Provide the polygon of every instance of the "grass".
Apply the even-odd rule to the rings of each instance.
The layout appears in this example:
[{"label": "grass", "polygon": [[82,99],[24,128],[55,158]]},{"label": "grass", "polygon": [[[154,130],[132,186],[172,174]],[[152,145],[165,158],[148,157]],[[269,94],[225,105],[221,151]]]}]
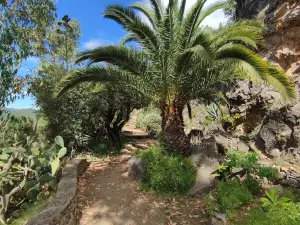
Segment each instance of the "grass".
[{"label": "grass", "polygon": [[20,218],[12,220],[12,221],[7,224],[14,225],[22,225],[26,224],[28,220],[29,220],[38,213],[39,210],[44,206],[45,206],[48,201],[42,201],[37,203],[33,206],[27,210],[22,212],[20,216]]}]

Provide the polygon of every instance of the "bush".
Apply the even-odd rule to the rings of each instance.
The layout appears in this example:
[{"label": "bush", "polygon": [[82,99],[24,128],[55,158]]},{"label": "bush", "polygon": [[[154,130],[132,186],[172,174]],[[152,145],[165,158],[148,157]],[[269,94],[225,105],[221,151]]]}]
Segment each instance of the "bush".
[{"label": "bush", "polygon": [[238,220],[233,224],[240,225],[299,225],[300,223],[300,203],[296,203],[290,202],[292,203],[288,203],[284,206],[274,205],[269,208],[267,212],[261,208],[252,208],[248,216],[244,217],[239,216]]},{"label": "bush", "polygon": [[144,167],[142,183],[142,187],[159,193],[174,194],[185,194],[194,184],[196,180],[196,169],[191,159],[189,158],[182,158],[179,156],[163,154],[161,147],[151,147],[146,151],[140,153],[142,161]]},{"label": "bush", "polygon": [[152,107],[148,107],[139,111],[139,112],[137,120],[137,125],[136,123],[137,128],[142,129],[147,131],[151,134],[153,135],[157,135],[161,130],[161,120],[160,111],[156,108]]},{"label": "bush", "polygon": [[230,213],[234,212],[234,210],[244,205],[245,205],[249,204],[252,200],[252,195],[249,190],[236,179],[235,180],[228,182],[220,182],[217,188],[218,192],[218,198],[221,208],[222,211],[226,213]]},{"label": "bush", "polygon": [[247,177],[244,182],[244,184],[253,195],[258,195],[260,193],[261,189],[260,183],[254,178],[251,176],[247,176]]}]

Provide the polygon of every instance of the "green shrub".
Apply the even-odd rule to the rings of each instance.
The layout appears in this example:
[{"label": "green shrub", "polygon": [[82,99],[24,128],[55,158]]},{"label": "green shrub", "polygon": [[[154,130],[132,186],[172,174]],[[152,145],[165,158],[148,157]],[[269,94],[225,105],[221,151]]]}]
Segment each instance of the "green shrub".
[{"label": "green shrub", "polygon": [[263,167],[259,167],[258,170],[257,175],[262,178],[267,178],[269,180],[277,180],[279,178],[279,174],[278,169],[271,167],[267,167],[261,166]]},{"label": "green shrub", "polygon": [[142,187],[159,193],[174,194],[185,194],[194,184],[196,180],[196,170],[191,159],[173,155],[168,155],[163,153],[161,147],[152,147],[145,151],[140,153],[142,161],[144,167],[142,183]]},{"label": "green shrub", "polygon": [[294,202],[300,202],[300,189],[294,188],[284,188],[283,191],[283,195],[288,198],[292,200]]},{"label": "green shrub", "polygon": [[260,183],[254,178],[251,176],[247,176],[247,177],[244,182],[244,184],[253,195],[258,195],[260,193],[261,189]]},{"label": "green shrub", "polygon": [[140,110],[138,115],[136,127],[147,131],[151,134],[156,135],[161,131],[161,119],[160,112],[157,108],[151,107],[150,107]]},{"label": "green shrub", "polygon": [[299,225],[300,223],[300,203],[296,203],[290,202],[292,203],[288,203],[284,206],[276,205],[271,206],[267,211],[261,208],[253,208],[248,215],[248,216],[243,217],[239,216],[233,224],[238,225]]},{"label": "green shrub", "polygon": [[234,212],[234,210],[244,205],[250,204],[249,203],[253,200],[252,195],[248,189],[236,179],[235,180],[228,182],[220,182],[217,188],[218,192],[218,198],[221,208],[222,211],[226,213],[230,213]]}]

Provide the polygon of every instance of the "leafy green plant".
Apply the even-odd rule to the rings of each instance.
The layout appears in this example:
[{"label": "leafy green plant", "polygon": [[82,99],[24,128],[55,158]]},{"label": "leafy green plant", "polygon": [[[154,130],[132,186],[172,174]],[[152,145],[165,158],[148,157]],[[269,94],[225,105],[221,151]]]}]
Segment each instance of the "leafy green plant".
[{"label": "leafy green plant", "polygon": [[259,194],[261,190],[261,186],[259,181],[252,176],[250,175],[245,179],[244,184],[253,195],[257,195]]},{"label": "leafy green plant", "polygon": [[280,134],[276,134],[276,140],[281,143],[286,143],[287,141],[286,137],[285,137]]},{"label": "leafy green plant", "polygon": [[231,173],[231,168],[223,163],[219,165],[218,165],[216,169],[212,174],[219,180],[221,181],[225,181],[229,179],[230,179]]},{"label": "leafy green plant", "polygon": [[222,211],[227,213],[229,214],[233,213],[236,209],[244,205],[245,205],[249,204],[252,200],[253,199],[252,195],[248,189],[241,183],[236,178],[232,181],[224,182],[220,182],[218,185],[217,190],[218,200],[220,204],[221,208]]},{"label": "leafy green plant", "polygon": [[300,223],[300,203],[299,203],[290,202],[285,204],[285,206],[274,205],[270,207],[266,210],[262,208],[258,207],[252,208],[249,213],[248,212],[246,216],[241,216],[239,215],[235,218],[234,219],[232,224],[239,225],[299,225]]},{"label": "leafy green plant", "polygon": [[142,183],[142,187],[156,192],[168,194],[185,194],[194,184],[196,180],[196,170],[191,159],[189,158],[181,158],[180,156],[164,154],[160,146],[155,147],[151,147],[146,151],[140,153],[144,169],[143,174]]},{"label": "leafy green plant", "polygon": [[137,121],[137,125],[136,123],[137,128],[139,128],[147,131],[154,136],[159,134],[161,131],[161,118],[160,113],[158,109],[153,107],[154,106],[150,106],[150,107],[140,110],[138,114]]},{"label": "leafy green plant", "polygon": [[276,188],[272,188],[268,190],[266,190],[267,199],[266,197],[259,198],[262,203],[262,207],[269,207],[275,205],[283,206],[292,200],[286,197],[280,197],[277,189]]},{"label": "leafy green plant", "polygon": [[236,122],[240,117],[241,119],[241,115],[237,113],[237,114],[232,115],[228,114],[224,115],[221,120],[222,120],[223,123],[226,122],[231,124],[231,126],[235,127],[236,123]]},{"label": "leafy green plant", "polygon": [[[51,189],[56,189],[57,179],[56,175],[61,165],[60,159],[67,153],[67,149],[65,148],[63,139],[59,136],[55,138],[55,144],[50,148],[43,144],[40,144],[32,140],[30,136],[26,136],[26,141],[20,141],[16,138],[19,135],[15,135],[15,140],[11,147],[5,147],[0,149],[1,154],[0,157],[0,166],[1,170],[0,175],[0,186],[2,190],[1,197],[1,222],[4,223],[9,216],[11,212],[9,211],[12,200],[19,199],[21,201],[15,202],[15,206],[18,205],[20,210],[28,209],[34,202],[47,198]],[[19,214],[18,210],[13,212],[14,215]],[[59,146],[59,150],[57,151],[57,146]],[[22,193],[26,193],[26,195],[22,195]]]},{"label": "leafy green plant", "polygon": [[[259,159],[257,153],[253,152],[242,152],[231,149],[226,149],[226,158],[227,162],[219,165],[213,173],[219,180],[224,181],[231,180],[232,178],[243,177],[247,178],[244,181],[245,184],[253,194],[258,194],[260,191],[260,183],[262,178],[266,178],[270,180],[275,180],[279,178],[279,173],[277,169],[272,167],[261,166],[257,164]],[[235,171],[236,168],[236,173]]]}]

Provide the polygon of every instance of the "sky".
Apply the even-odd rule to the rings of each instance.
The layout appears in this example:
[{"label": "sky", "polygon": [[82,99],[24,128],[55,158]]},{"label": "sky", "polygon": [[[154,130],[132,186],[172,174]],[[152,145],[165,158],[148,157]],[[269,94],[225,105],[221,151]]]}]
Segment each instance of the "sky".
[{"label": "sky", "polygon": [[[125,35],[125,34],[120,25],[111,20],[103,18],[102,14],[106,6],[110,4],[116,4],[129,5],[132,3],[137,2],[137,0],[58,0],[57,4],[58,16],[59,19],[66,15],[68,15],[71,19],[75,19],[79,21],[81,25],[82,35],[80,39],[80,44],[79,48],[82,50],[95,47],[101,45],[118,43]],[[20,99],[9,105],[8,108],[14,108],[18,109],[25,108],[36,108],[34,97],[30,96],[23,99]],[[203,22],[203,25],[208,25],[214,27],[218,27],[220,23],[226,22],[224,14],[222,10],[219,10],[212,15]],[[36,68],[39,62],[39,59],[35,57],[31,57],[22,64],[18,74],[25,74]],[[197,0],[187,0],[187,7],[191,7],[195,2]],[[208,0],[208,4],[214,3],[217,0]],[[142,0],[143,4],[148,4],[147,0]],[[168,0],[161,0],[166,4]]]}]

